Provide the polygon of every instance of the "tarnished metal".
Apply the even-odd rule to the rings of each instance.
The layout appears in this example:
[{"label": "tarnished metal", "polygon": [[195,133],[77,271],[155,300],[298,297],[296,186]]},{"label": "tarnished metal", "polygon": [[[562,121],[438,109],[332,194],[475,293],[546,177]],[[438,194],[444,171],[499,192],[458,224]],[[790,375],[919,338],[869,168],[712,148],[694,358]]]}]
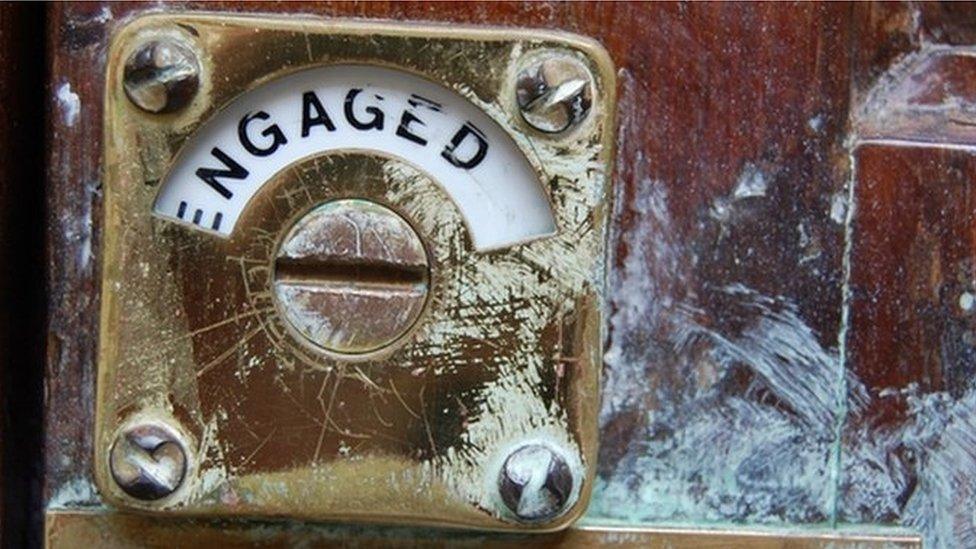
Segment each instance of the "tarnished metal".
[{"label": "tarnished metal", "polygon": [[429,286],[429,271],[426,253],[417,234],[404,219],[386,207],[359,198],[327,202],[306,214],[287,233],[276,254],[273,286],[278,305],[291,326],[310,342],[328,351],[346,354],[363,354],[383,348],[400,338],[415,322],[423,309]]},{"label": "tarnished metal", "polygon": [[547,444],[531,443],[519,447],[506,458],[498,477],[499,493],[501,500],[513,515],[524,521],[543,521],[552,520],[567,508],[576,493],[574,488],[577,483],[570,466],[561,454]]},{"label": "tarnished metal", "polygon": [[516,97],[521,114],[525,121],[537,130],[548,133],[557,133],[570,129],[583,121],[588,114],[593,102],[593,88],[592,77],[584,64],[580,61],[564,53],[547,53],[536,58],[520,71],[516,84]]},{"label": "tarnished metal", "polygon": [[[571,524],[585,510],[595,473],[600,368],[602,364],[605,256],[613,128],[614,73],[605,52],[590,41],[545,32],[394,25],[188,14],[158,14],[134,20],[117,33],[108,53],[100,332],[95,471],[100,492],[112,505],[200,517],[269,516],[516,530],[553,531]],[[276,78],[309,67],[343,63],[391,67],[427,79],[469,100],[502,128],[531,165],[550,204],[557,232],[502,249],[478,250],[472,243],[464,217],[441,185],[410,162],[362,150],[343,150],[304,158],[272,176],[250,200],[231,235],[222,236],[152,214],[159,184],[190,137],[229,101]],[[284,312],[275,287],[308,275],[299,264],[282,267],[288,232],[315,208],[349,199],[367,201],[396,213],[421,240],[428,261],[427,296],[407,304],[347,309],[343,315],[375,339],[367,343],[304,334]],[[152,504],[131,499],[112,479],[108,461],[116,431],[134,415],[163,409],[184,427],[195,460],[176,494]],[[551,50],[570,51],[593,74],[594,103],[572,140],[551,140],[525,132],[512,90],[523,58]],[[201,81],[197,99],[168,117],[150,117],[126,106],[121,60],[140,44],[162,37],[186,40],[199,53]],[[514,447],[538,439],[561,449],[574,479],[574,494],[554,520],[522,521],[499,505],[498,472]],[[423,278],[418,248],[403,244],[417,256],[364,276],[418,282]],[[315,270],[320,283],[358,285],[356,269]],[[398,309],[405,319],[380,318]]]},{"label": "tarnished metal", "polygon": [[119,434],[111,450],[110,465],[113,478],[126,494],[141,500],[157,500],[168,496],[178,489],[184,479],[187,468],[187,460],[186,449],[176,432],[162,425],[153,423],[144,423],[127,427]]},{"label": "tarnished metal", "polygon": [[195,53],[182,42],[171,38],[161,38],[144,43],[131,53],[125,64],[124,73],[124,89],[131,102],[143,110],[152,113],[169,113],[184,107],[197,93],[199,86],[199,64]]},{"label": "tarnished metal", "polygon": [[322,526],[287,523],[262,523],[259,529],[240,521],[204,521],[120,513],[109,511],[50,511],[46,517],[45,536],[47,548],[100,547],[136,548],[153,547],[247,547],[286,548],[298,546],[354,546],[358,548],[503,548],[521,548],[525,547],[563,549],[610,547],[621,549],[693,549],[710,548],[735,549],[921,549],[922,543],[919,535],[886,528],[873,534],[831,530],[798,531],[794,529],[703,529],[654,527],[626,527],[597,524],[577,525],[559,533],[529,536],[508,534],[485,535],[452,531],[365,528],[350,526]]}]

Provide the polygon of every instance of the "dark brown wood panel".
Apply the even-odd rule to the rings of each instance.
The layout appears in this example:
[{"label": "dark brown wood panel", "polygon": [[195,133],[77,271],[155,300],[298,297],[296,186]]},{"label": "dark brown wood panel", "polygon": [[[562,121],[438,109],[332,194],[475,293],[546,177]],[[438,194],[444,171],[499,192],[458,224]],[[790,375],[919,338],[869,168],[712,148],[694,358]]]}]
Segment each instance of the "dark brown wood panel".
[{"label": "dark brown wood panel", "polygon": [[976,169],[976,151],[920,146],[891,146],[870,144],[860,147],[856,154],[858,172],[856,217],[851,280],[851,329],[848,355],[859,374],[859,380],[871,388],[889,389],[888,405],[878,406],[862,418],[879,428],[906,420],[914,390],[919,394],[945,390],[959,398],[976,372],[975,356],[971,352],[973,322],[969,312],[974,309],[976,264],[972,261],[976,244],[976,198],[971,181]]},{"label": "dark brown wood panel", "polygon": [[857,206],[853,235],[848,361],[851,372],[848,422],[844,430],[843,518],[855,522],[900,522],[925,529],[929,541],[942,546],[972,546],[976,540],[971,508],[976,494],[976,299],[976,198],[972,181],[976,168],[976,151],[924,146],[894,146],[869,144],[857,149]]},{"label": "dark brown wood panel", "polygon": [[863,102],[866,94],[883,74],[899,59],[920,47],[921,41],[921,31],[918,25],[920,19],[919,6],[908,2],[896,2],[855,2],[852,7],[853,11],[851,54],[852,104],[855,109]]},{"label": "dark brown wood panel", "polygon": [[[976,350],[974,310],[976,306],[976,194],[972,183],[976,169],[976,136],[972,106],[976,103],[976,81],[968,49],[925,44],[916,52],[902,58],[869,90],[855,117],[854,213],[852,217],[847,332],[848,407],[842,442],[840,518],[853,522],[898,523],[921,529],[932,547],[976,545],[976,529],[971,512],[976,492]],[[931,21],[929,12],[939,7],[926,5],[921,21]]]},{"label": "dark brown wood panel", "polygon": [[918,23],[921,32],[925,40],[933,43],[959,45],[965,46],[976,43],[976,3],[968,1],[964,2],[953,2],[942,1],[921,3],[918,7],[919,14]]},{"label": "dark brown wood panel", "polygon": [[94,360],[97,347],[98,323],[98,234],[100,219],[100,164],[102,84],[109,7],[95,4],[58,4],[49,7],[47,36],[50,68],[47,90],[50,103],[47,120],[47,176],[48,180],[47,219],[48,324],[46,350],[45,388],[47,408],[44,459],[46,466],[45,497],[49,505],[91,504],[96,499],[91,478],[92,453],[91,448],[95,377]]}]

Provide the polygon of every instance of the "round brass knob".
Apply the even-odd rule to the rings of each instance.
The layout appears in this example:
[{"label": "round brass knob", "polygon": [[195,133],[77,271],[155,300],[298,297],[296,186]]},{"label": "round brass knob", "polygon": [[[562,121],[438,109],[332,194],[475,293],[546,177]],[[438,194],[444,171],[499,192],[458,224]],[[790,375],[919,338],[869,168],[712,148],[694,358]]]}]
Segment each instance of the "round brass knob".
[{"label": "round brass knob", "polygon": [[429,271],[427,255],[420,238],[407,221],[385,206],[363,199],[344,199],[325,203],[308,212],[291,227],[279,246],[275,260],[273,289],[275,298],[284,317],[295,331],[315,346],[339,354],[364,354],[386,347],[404,335],[416,321],[423,309],[429,290]]}]

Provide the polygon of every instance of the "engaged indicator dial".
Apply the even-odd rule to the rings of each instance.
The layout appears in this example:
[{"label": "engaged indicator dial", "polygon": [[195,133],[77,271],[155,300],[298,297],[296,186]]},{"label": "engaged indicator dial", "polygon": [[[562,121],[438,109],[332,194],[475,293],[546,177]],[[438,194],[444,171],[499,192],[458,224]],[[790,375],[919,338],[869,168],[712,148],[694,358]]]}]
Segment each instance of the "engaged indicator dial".
[{"label": "engaged indicator dial", "polygon": [[251,199],[274,174],[304,158],[331,151],[358,150],[389,155],[414,165],[442,185],[464,216],[476,249],[501,248],[554,233],[555,223],[551,208],[537,175],[511,137],[481,110],[457,93],[409,73],[375,66],[341,65],[306,70],[278,79],[240,97],[198,131],[186,146],[161,188],[153,210],[157,213],[227,237]]}]

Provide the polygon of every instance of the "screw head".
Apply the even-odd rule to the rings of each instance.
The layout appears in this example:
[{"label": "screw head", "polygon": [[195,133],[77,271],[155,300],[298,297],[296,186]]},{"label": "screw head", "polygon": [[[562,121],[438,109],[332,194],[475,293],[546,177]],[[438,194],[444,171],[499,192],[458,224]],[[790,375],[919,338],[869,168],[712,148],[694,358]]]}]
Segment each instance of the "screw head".
[{"label": "screw head", "polygon": [[362,354],[378,350],[396,341],[415,323],[422,311],[429,291],[429,274],[427,253],[417,233],[402,217],[384,206],[363,199],[344,199],[324,203],[306,214],[287,233],[279,246],[274,268],[273,288],[275,297],[284,317],[301,336],[320,348],[340,354]]},{"label": "screw head", "polygon": [[200,68],[196,54],[187,45],[167,37],[145,43],[133,52],[126,61],[123,74],[123,86],[126,94],[130,101],[139,108],[150,113],[167,113],[176,111],[187,105],[197,93],[199,86],[199,76]]},{"label": "screw head", "polygon": [[516,81],[516,99],[523,119],[534,128],[545,133],[559,133],[574,127],[585,119],[592,107],[592,75],[582,62],[566,55],[553,55],[534,62],[523,69],[519,74]]},{"label": "screw head", "polygon": [[574,477],[569,465],[562,455],[547,445],[540,443],[530,443],[515,449],[504,461],[498,479],[498,489],[502,502],[515,517],[525,522],[536,522],[552,520],[560,515],[570,507],[571,501],[575,496],[574,487]]},{"label": "screw head", "polygon": [[187,465],[186,448],[175,431],[160,425],[148,423],[129,427],[119,434],[110,452],[110,469],[114,480],[125,493],[139,500],[158,500],[175,492],[184,481]]}]

